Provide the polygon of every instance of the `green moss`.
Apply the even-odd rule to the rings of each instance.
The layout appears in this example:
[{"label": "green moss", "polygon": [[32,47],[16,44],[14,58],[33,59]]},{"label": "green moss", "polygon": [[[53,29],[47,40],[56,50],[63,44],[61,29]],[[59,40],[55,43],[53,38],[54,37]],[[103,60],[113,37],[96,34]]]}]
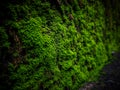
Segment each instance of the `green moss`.
[{"label": "green moss", "polygon": [[[112,21],[109,21],[108,25],[105,24],[109,18],[105,17],[105,7],[102,2],[93,0],[88,0],[76,1],[78,0],[69,1],[67,0],[58,2],[59,0],[54,1],[44,0],[38,1],[40,0],[30,0],[19,3],[17,2],[13,3],[9,3],[7,7],[10,14],[6,23],[6,24],[1,27],[0,33],[1,39],[2,37],[0,48],[7,47],[10,51],[12,47],[13,49],[12,58],[8,61],[12,61],[8,67],[9,71],[9,77],[10,89],[15,90],[47,90],[45,89],[54,90],[66,90],[64,89],[76,90],[86,82],[93,81],[97,80],[100,71],[106,63],[108,59],[111,55],[112,50],[118,50],[118,40],[119,36],[116,31],[113,37],[113,32],[109,26]],[[18,37],[18,42],[14,35],[13,37],[14,45],[9,47],[9,43],[13,44],[10,36],[10,32],[6,33],[7,30],[11,30],[13,36],[14,34]],[[14,64],[15,60],[20,60]],[[115,34],[117,36],[114,38]],[[69,16],[72,15],[72,18]],[[7,40],[10,39],[10,41]]]}]

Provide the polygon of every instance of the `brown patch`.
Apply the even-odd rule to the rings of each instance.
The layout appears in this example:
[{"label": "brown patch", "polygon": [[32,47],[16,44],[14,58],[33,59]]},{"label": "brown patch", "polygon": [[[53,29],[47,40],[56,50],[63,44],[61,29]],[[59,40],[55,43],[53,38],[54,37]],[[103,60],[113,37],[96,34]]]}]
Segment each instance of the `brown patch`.
[{"label": "brown patch", "polygon": [[74,18],[72,14],[69,14],[69,19],[71,20],[75,19]]}]

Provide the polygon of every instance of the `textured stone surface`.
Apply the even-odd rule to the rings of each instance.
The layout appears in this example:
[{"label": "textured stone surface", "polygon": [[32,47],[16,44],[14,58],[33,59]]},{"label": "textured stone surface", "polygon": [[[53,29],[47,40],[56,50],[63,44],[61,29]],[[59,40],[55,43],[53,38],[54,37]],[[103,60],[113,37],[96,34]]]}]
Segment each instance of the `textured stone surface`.
[{"label": "textured stone surface", "polygon": [[120,86],[120,53],[114,53],[113,58],[115,59],[113,61],[105,66],[102,71],[102,75],[100,77],[99,81],[96,83],[92,83],[94,82],[86,84],[84,84],[86,85],[78,90],[119,90]]}]

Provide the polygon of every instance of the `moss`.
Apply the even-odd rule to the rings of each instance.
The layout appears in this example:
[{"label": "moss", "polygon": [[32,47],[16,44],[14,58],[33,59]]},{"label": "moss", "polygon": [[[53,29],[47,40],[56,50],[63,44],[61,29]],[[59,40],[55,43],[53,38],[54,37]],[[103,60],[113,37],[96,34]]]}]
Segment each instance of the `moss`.
[{"label": "moss", "polygon": [[[9,51],[13,48],[13,52],[8,52],[8,53],[12,54],[10,60],[8,67],[9,75],[9,83],[11,84],[6,84],[12,88],[8,89],[15,90],[47,90],[45,89],[54,90],[63,90],[65,89],[76,90],[86,82],[95,81],[99,77],[99,73],[102,68],[108,61],[108,59],[111,55],[112,50],[118,50],[118,40],[119,36],[116,31],[113,37],[113,34],[112,28],[117,28],[113,24],[113,16],[111,20],[105,16],[105,7],[101,1],[89,0],[85,0],[79,1],[75,0],[71,1],[65,0],[66,1],[60,0],[56,0],[55,2],[47,0],[40,0],[42,1],[37,0],[33,1],[33,0],[28,1],[20,2],[9,2],[7,8],[8,12],[6,16],[11,15],[7,19],[5,23],[0,29],[0,35],[2,38],[1,42],[2,42],[1,48],[7,47]],[[12,43],[11,36],[13,39],[14,43]],[[112,21],[112,26],[110,27],[109,26]],[[106,22],[110,22],[107,25]],[[10,42],[11,46],[8,46]],[[8,33],[5,32],[8,30]],[[7,40],[10,39],[10,41]],[[110,28],[110,32],[109,29]]]}]

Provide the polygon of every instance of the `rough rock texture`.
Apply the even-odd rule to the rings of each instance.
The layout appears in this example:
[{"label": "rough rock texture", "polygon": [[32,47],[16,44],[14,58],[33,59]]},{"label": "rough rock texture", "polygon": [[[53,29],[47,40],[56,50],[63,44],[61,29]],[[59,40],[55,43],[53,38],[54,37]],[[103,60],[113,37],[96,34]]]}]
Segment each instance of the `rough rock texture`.
[{"label": "rough rock texture", "polygon": [[86,84],[85,86],[79,89],[80,90],[119,90],[120,86],[120,53],[114,53],[113,56],[113,61],[104,67],[102,71],[102,75],[100,77],[99,81],[96,83],[92,83],[94,82]]}]

